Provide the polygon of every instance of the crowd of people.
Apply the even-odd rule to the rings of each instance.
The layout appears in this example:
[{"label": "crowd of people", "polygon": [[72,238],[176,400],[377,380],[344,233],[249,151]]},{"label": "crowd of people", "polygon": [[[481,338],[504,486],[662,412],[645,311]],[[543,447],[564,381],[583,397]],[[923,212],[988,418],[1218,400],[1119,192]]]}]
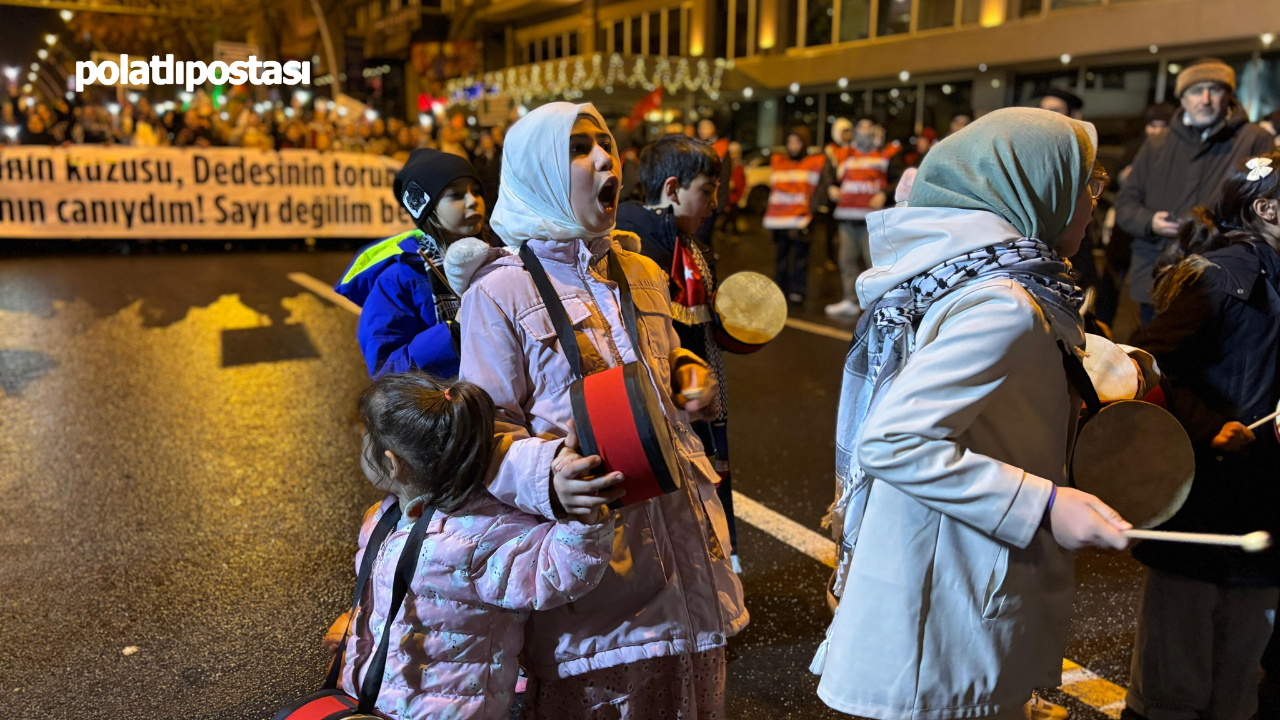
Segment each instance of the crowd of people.
[{"label": "crowd of people", "polygon": [[126,94],[123,99],[97,103],[57,98],[51,103],[22,95],[11,83],[8,102],[0,110],[0,124],[11,129],[0,142],[25,145],[116,144],[145,147],[200,147],[223,146],[268,149],[308,149],[378,154],[404,161],[414,149],[433,148],[470,158],[480,155],[491,157],[493,148],[500,147],[502,128],[491,128],[477,134],[446,120],[437,127],[433,115],[431,125],[410,123],[396,117],[383,118],[371,111],[351,110],[320,97],[305,103],[297,96],[288,102],[255,102],[243,95],[223,95],[216,99],[200,89],[181,104],[171,101],[156,103],[139,94]]}]

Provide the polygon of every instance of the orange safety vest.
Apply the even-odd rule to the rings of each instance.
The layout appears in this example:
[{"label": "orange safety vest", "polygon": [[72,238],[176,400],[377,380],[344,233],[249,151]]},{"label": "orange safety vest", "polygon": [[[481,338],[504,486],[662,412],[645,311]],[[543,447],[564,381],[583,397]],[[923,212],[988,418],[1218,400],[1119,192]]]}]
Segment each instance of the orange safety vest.
[{"label": "orange safety vest", "polygon": [[827,160],[825,154],[810,155],[799,160],[793,160],[784,152],[775,152],[771,158],[771,172],[770,183],[772,188],[767,209],[763,221],[763,227],[767,229],[802,229],[808,226],[812,218],[811,207],[813,195],[816,190],[824,167]]},{"label": "orange safety vest", "polygon": [[840,196],[833,216],[839,220],[863,220],[873,211],[870,207],[871,199],[885,189],[888,183],[888,169],[890,160],[902,149],[902,144],[896,141],[880,149],[867,153],[862,153],[852,146],[832,148],[832,152],[837,162],[836,176],[840,186]]}]

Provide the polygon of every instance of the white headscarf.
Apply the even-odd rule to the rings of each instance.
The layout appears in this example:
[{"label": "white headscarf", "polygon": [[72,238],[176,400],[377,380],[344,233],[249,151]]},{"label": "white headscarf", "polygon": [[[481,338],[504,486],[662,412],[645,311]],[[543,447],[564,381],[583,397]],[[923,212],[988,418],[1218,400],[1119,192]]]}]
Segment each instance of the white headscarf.
[{"label": "white headscarf", "polygon": [[518,247],[530,239],[557,240],[585,239],[607,235],[614,227],[603,233],[591,233],[582,226],[574,215],[570,202],[570,170],[569,141],[572,128],[580,113],[594,117],[603,130],[608,127],[593,105],[553,102],[536,108],[514,124],[505,137],[499,192],[490,220],[492,228],[508,246]]}]

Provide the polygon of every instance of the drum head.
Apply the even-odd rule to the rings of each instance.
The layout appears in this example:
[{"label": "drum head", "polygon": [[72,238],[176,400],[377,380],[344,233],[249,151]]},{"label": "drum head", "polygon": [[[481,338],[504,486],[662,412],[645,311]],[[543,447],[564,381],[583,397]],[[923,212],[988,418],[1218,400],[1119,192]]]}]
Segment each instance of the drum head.
[{"label": "drum head", "polygon": [[1188,436],[1175,418],[1158,406],[1138,401],[1125,401],[1108,405],[1086,423],[1077,437],[1071,468],[1076,487],[1099,498],[1137,528],[1152,528],[1164,523],[1180,509],[1190,491],[1195,469],[1194,453]]},{"label": "drum head", "polygon": [[747,344],[764,344],[776,337],[784,328],[787,317],[787,304],[783,293],[773,281],[759,273],[744,271],[732,275],[719,284],[715,298],[715,308],[721,327],[734,339]]}]

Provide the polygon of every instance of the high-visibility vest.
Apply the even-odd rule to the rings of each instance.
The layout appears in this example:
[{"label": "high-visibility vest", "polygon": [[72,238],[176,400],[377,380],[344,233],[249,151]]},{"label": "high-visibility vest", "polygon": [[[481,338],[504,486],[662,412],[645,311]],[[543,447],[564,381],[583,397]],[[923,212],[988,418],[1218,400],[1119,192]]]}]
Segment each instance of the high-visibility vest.
[{"label": "high-visibility vest", "polygon": [[833,154],[839,163],[836,167],[836,175],[840,188],[840,196],[833,216],[839,220],[864,220],[872,210],[870,206],[871,199],[887,187],[889,162],[901,149],[901,144],[896,141],[882,148],[868,153],[859,152],[854,146],[833,148]]},{"label": "high-visibility vest", "polygon": [[799,229],[807,227],[812,219],[811,203],[827,159],[824,154],[817,154],[794,160],[784,153],[778,152],[771,156],[771,191],[768,205],[763,221],[763,227],[769,229]]}]

